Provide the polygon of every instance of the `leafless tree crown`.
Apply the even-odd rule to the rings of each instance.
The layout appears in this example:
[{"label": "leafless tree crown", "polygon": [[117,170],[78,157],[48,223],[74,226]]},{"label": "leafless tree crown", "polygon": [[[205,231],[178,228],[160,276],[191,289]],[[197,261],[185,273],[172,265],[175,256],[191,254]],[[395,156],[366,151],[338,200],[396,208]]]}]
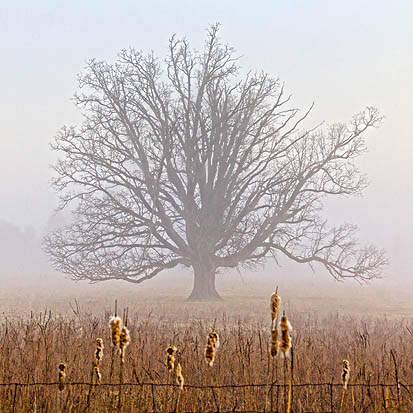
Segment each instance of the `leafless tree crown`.
[{"label": "leafless tree crown", "polygon": [[80,78],[80,93],[75,96],[76,104],[83,109],[84,121],[80,127],[62,127],[51,146],[62,156],[55,166],[54,186],[59,192],[63,208],[72,201],[76,205],[74,224],[48,236],[44,245],[57,268],[77,279],[87,279],[93,282],[110,279],[121,279],[139,283],[180,264],[214,272],[221,267],[254,266],[270,256],[276,258],[280,253],[299,263],[321,263],[336,280],[351,276],[361,280],[377,276],[386,262],[383,252],[372,246],[359,246],[354,236],[355,226],[345,224],[336,228],[329,228],[320,214],[324,196],[359,194],[367,183],[353,162],[366,149],[364,135],[367,129],[377,126],[381,119],[377,109],[370,107],[358,114],[347,124],[342,123],[305,130],[302,125],[310,110],[303,113],[290,106],[290,96],[285,96],[283,84],[265,73],[250,73],[241,79],[234,50],[217,39],[217,26],[209,28],[204,51],[194,52],[185,40],[171,39],[165,64],[152,54],[145,55],[133,49],[122,51],[117,62],[113,64],[91,60]]}]

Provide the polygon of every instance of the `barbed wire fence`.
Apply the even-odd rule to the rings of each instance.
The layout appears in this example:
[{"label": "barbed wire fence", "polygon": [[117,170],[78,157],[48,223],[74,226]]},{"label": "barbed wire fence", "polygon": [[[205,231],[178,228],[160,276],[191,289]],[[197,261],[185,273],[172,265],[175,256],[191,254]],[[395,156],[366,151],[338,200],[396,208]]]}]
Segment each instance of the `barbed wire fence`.
[{"label": "barbed wire fence", "polygon": [[[172,383],[142,382],[105,383],[95,383],[84,381],[68,381],[64,385],[79,386],[108,387],[131,386],[172,387],[180,388],[178,384]],[[207,385],[185,384],[184,388],[201,389],[217,389],[267,387],[280,388],[289,387],[290,383],[278,383],[258,383],[234,384],[212,385]],[[413,383],[404,383],[401,382],[397,383],[349,383],[348,388],[355,387],[401,387],[408,388],[413,387]],[[55,382],[4,382],[0,383],[0,387],[15,386],[19,387],[42,386],[57,386],[61,383],[57,381]],[[329,386],[336,387],[343,387],[343,383],[325,382],[319,383],[292,383],[290,387],[325,387]]]},{"label": "barbed wire fence", "polygon": [[[232,384],[213,384],[209,385],[197,384],[185,384],[184,389],[201,390],[211,390],[215,397],[214,390],[230,389],[265,388],[265,391],[269,394],[278,389],[293,390],[299,388],[326,388],[330,394],[331,406],[329,412],[341,411],[335,408],[333,404],[333,392],[343,388],[343,384],[338,382],[298,383],[284,383],[275,382],[271,383],[254,383]],[[69,389],[72,387],[86,387],[90,389],[105,388],[115,388],[119,389],[123,387],[135,388],[138,387],[142,388],[149,387],[152,392],[157,388],[174,388],[178,390],[179,385],[175,383],[155,382],[141,382],[137,381],[133,382],[113,383],[98,383],[87,381],[71,381],[69,380],[64,383],[64,389]],[[49,382],[24,382],[10,381],[10,382],[0,382],[0,388],[9,388],[11,392],[13,406],[12,411],[15,411],[16,396],[20,388],[41,387],[49,388],[56,387],[56,391],[61,382],[57,381]],[[348,383],[349,390],[353,388],[380,388],[384,395],[385,389],[395,389],[398,394],[403,387],[410,394],[413,387],[413,383],[404,383],[399,381],[392,383]],[[207,413],[228,413],[232,412],[245,413],[253,413],[278,412],[279,410],[268,409],[262,410],[247,410],[241,409],[222,410],[216,402],[216,409],[212,410],[198,410]],[[153,413],[158,410],[154,407],[153,409],[147,411]],[[178,410],[182,413],[186,413],[186,410]],[[194,411],[188,409],[188,413]],[[177,410],[171,410],[172,413]]]}]

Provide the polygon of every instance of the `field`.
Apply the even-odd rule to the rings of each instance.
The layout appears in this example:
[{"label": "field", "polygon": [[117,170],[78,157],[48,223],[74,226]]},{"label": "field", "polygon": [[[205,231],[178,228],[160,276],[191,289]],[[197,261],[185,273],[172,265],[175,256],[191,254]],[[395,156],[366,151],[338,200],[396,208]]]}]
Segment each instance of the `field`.
[{"label": "field", "polygon": [[[22,290],[19,294],[3,293],[0,297],[1,310],[3,314],[0,330],[0,411],[79,411],[102,412],[108,411],[187,412],[287,412],[340,412],[413,411],[413,323],[410,316],[413,312],[408,305],[408,294],[391,294],[388,288],[371,287],[313,288],[279,286],[283,300],[279,311],[285,311],[293,326],[292,338],[293,350],[290,359],[270,358],[269,351],[271,322],[269,309],[270,283],[255,288],[250,285],[245,287],[250,296],[241,288],[230,296],[230,285],[220,288],[227,293],[224,301],[216,303],[190,303],[183,301],[183,293],[173,284],[158,286],[135,293],[123,286],[93,286],[29,293],[30,289]],[[114,311],[115,298],[118,303],[118,314],[124,319],[124,309],[129,308],[128,325],[131,341],[127,348],[122,374],[119,353],[112,351],[108,320]],[[169,373],[165,364],[167,347],[172,344],[178,348],[176,363],[180,362],[185,382],[184,390],[179,390],[174,373]],[[220,344],[212,368],[206,363],[204,355],[207,334],[214,329],[220,334]],[[99,366],[103,383],[97,386],[93,364],[97,337],[104,339],[104,354]],[[344,391],[341,383],[342,359],[349,359],[351,369],[348,390]],[[62,361],[66,364],[63,391],[58,390],[58,366]]]}]

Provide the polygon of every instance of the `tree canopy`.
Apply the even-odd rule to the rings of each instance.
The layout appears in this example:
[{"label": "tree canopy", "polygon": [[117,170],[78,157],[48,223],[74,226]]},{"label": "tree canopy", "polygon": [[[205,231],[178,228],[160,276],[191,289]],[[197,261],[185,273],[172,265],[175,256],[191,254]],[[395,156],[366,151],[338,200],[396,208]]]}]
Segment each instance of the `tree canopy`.
[{"label": "tree canopy", "polygon": [[53,185],[60,195],[62,209],[71,203],[75,206],[73,223],[47,236],[45,247],[57,268],[75,279],[95,282],[117,278],[138,284],[180,264],[194,269],[194,287],[191,298],[197,299],[218,297],[215,287],[215,274],[218,269],[260,265],[268,258],[283,255],[299,263],[320,264],[336,279],[351,277],[363,280],[378,277],[386,261],[384,253],[372,245],[360,246],[355,237],[356,226],[347,224],[329,228],[322,214],[324,197],[361,194],[367,183],[353,161],[366,150],[365,131],[379,125],[382,118],[375,108],[369,107],[357,114],[347,123],[304,129],[303,123],[312,108],[303,112],[293,106],[280,81],[263,72],[251,73],[241,76],[237,57],[233,49],[219,40],[217,26],[211,26],[202,52],[193,51],[186,40],[171,37],[168,56],[165,61],[132,49],[122,51],[114,64],[91,60],[79,78],[79,93],[74,97],[84,116],[83,123],[77,127],[62,127],[51,146],[61,155],[56,165]]}]

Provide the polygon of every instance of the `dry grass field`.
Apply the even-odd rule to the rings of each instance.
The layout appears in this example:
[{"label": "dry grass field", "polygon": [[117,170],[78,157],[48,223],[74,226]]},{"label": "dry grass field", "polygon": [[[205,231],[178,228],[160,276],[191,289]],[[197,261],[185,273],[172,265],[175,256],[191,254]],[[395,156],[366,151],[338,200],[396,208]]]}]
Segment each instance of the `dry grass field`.
[{"label": "dry grass field", "polygon": [[[3,289],[0,298],[0,309],[3,314],[0,327],[0,411],[37,412],[72,411],[108,412],[113,411],[136,412],[333,412],[410,412],[413,408],[413,311],[408,305],[408,294],[391,294],[389,288],[369,287],[313,288],[280,286],[281,303],[280,312],[285,311],[292,325],[292,358],[270,357],[271,322],[269,298],[274,289],[268,284],[240,287],[234,291],[230,284],[221,286],[225,300],[217,303],[190,303],[183,300],[185,291],[177,293],[172,284],[156,285],[136,293],[127,286],[86,286],[32,292],[29,288],[13,294]],[[114,301],[118,299],[118,315],[124,319],[124,309],[128,308],[128,325],[131,341],[125,352],[125,361],[122,367],[118,351],[112,351],[109,319],[114,311]],[[185,383],[183,390],[178,389],[175,372],[168,372],[166,365],[166,349],[170,344],[177,347],[175,366],[180,362]],[[220,343],[213,366],[207,364],[204,354],[207,334],[214,330],[220,334]],[[98,386],[93,365],[98,337],[104,341],[103,359],[98,363],[103,382]],[[341,385],[342,359],[350,361],[350,379],[347,391]],[[59,392],[58,365],[62,362],[66,365],[63,389]]]}]

